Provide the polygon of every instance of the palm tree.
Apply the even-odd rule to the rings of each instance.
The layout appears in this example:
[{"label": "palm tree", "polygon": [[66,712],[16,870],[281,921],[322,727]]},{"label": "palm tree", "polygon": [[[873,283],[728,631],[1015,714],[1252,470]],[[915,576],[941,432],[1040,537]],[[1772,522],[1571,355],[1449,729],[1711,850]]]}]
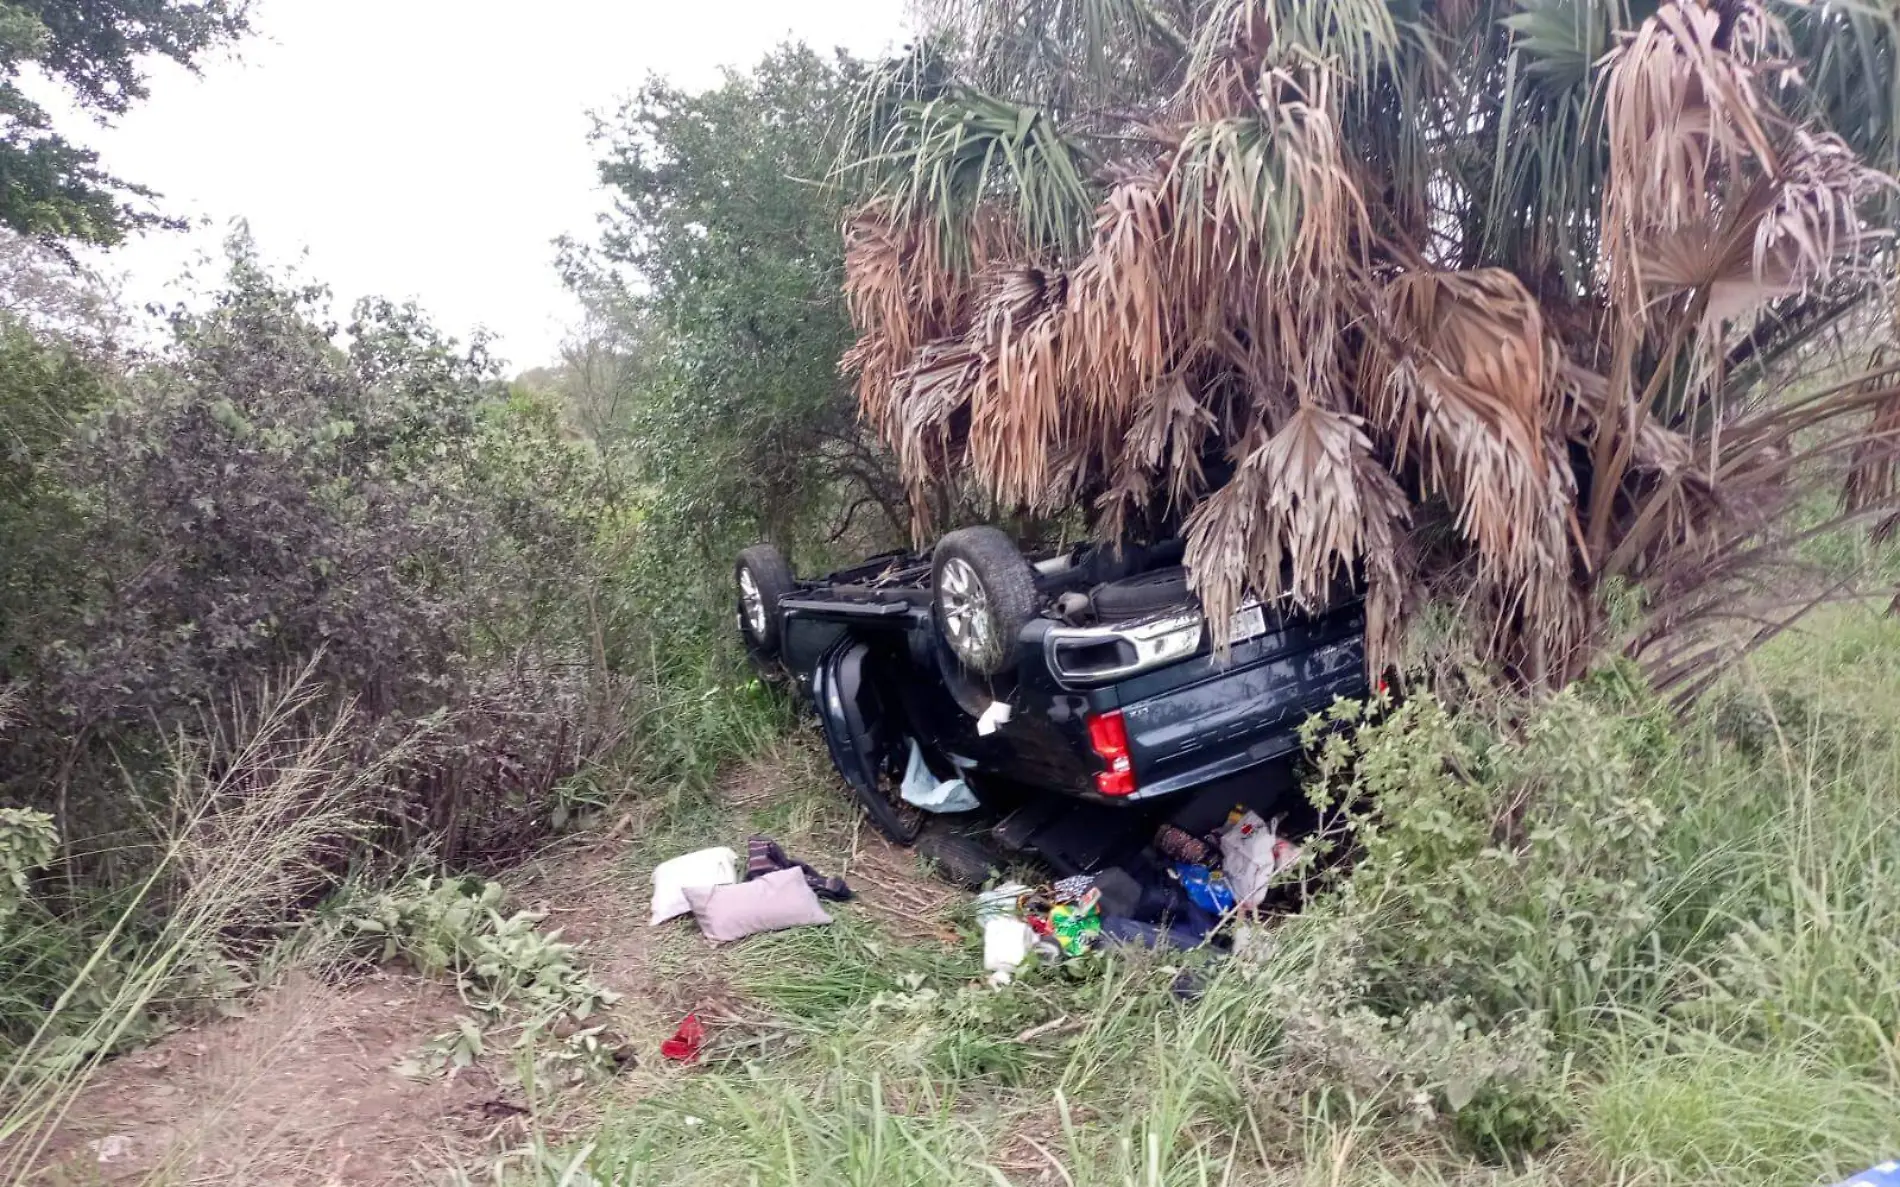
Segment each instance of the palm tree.
[{"label": "palm tree", "polygon": [[[1666,684],[1695,679],[1718,617],[1741,614],[1770,630],[1789,619],[1762,600],[1794,536],[1895,510],[1900,367],[1837,349],[1883,337],[1900,137],[1900,16],[1883,0],[1393,0],[936,0],[918,49],[866,92],[854,172],[867,188],[847,227],[847,293],[860,336],[845,365],[856,372],[863,414],[898,454],[923,529],[933,490],[965,478],[997,506],[1044,512],[1082,506],[1106,540],[1160,516],[1185,526],[1192,586],[1219,625],[1249,592],[1318,608],[1350,573],[1366,595],[1374,663],[1388,661],[1410,613],[1429,598],[1455,598],[1474,613],[1490,652],[1529,682],[1569,678],[1604,644],[1609,591],[1635,589],[1645,612],[1626,642]],[[1831,482],[1845,495],[1817,522],[1809,492]]]}]

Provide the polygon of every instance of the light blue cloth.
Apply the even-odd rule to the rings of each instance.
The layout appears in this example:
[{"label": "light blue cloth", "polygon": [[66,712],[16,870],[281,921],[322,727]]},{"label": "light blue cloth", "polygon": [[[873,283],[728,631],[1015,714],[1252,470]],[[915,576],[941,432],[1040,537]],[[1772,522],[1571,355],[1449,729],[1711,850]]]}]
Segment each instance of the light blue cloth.
[{"label": "light blue cloth", "polygon": [[1836,1187],[1900,1187],[1900,1161],[1889,1160],[1836,1185]]},{"label": "light blue cloth", "polygon": [[918,744],[912,739],[907,767],[900,791],[902,800],[926,811],[943,814],[972,811],[981,805],[978,799],[962,779],[939,781],[925,763]]}]

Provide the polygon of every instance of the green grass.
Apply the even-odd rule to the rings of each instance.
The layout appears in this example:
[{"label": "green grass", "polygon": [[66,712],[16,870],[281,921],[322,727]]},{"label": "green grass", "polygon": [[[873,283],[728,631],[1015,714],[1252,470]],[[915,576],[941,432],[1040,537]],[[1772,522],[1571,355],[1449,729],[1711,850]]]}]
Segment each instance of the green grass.
[{"label": "green grass", "polygon": [[[1471,770],[1482,792],[1463,810],[1428,786],[1443,763],[1418,762],[1393,791],[1449,838],[1490,838],[1496,805],[1529,802],[1524,847],[1483,853],[1419,840],[1363,864],[1350,888],[1328,893],[1233,960],[1121,952],[1027,975],[1001,993],[981,984],[973,936],[960,949],[895,943],[845,907],[837,927],[761,939],[744,947],[733,983],[757,1019],[715,1039],[715,1059],[607,1118],[586,1142],[520,1150],[499,1176],[510,1182],[736,1184],[1389,1184],[1821,1186],[1900,1150],[1900,623],[1849,607],[1776,643],[1683,724],[1664,728],[1600,689],[1556,708],[1568,717],[1481,751]],[[1653,822],[1595,834],[1574,806]],[[819,794],[772,810],[771,825],[796,826]],[[696,822],[689,811],[663,834],[683,846]],[[1197,993],[1177,993],[1183,968],[1193,968]],[[1395,737],[1381,762],[1419,741]],[[1485,960],[1461,966],[1460,946]]]}]

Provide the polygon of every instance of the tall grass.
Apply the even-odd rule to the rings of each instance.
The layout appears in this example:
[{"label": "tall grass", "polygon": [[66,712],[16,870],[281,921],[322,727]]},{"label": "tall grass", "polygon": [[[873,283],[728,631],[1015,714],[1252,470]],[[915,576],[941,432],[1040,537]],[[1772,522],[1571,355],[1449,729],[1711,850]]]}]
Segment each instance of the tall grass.
[{"label": "tall grass", "polygon": [[1900,1150],[1900,622],[1848,608],[1771,647],[1685,721],[1673,721],[1616,671],[1540,708],[1517,706],[1498,719],[1401,713],[1349,736],[1350,763],[1322,765],[1330,795],[1377,787],[1382,802],[1356,826],[1357,865],[1317,890],[1304,913],[1260,930],[1233,958],[1124,952],[1026,976],[999,993],[977,979],[973,941],[957,952],[897,948],[854,926],[761,944],[738,987],[763,1015],[750,1036],[726,1035],[711,1065],[613,1117],[583,1145],[534,1145],[491,1172],[501,1181],[554,1183],[1281,1184],[1729,1185],[1819,1187]]},{"label": "tall grass", "polygon": [[632,687],[625,713],[626,742],[612,763],[637,789],[704,790],[731,764],[766,750],[794,723],[792,700],[765,686],[740,655],[734,631],[731,639],[709,631],[681,636],[663,646],[656,642]]},{"label": "tall grass", "polygon": [[[172,751],[168,817],[152,822],[161,839],[147,876],[92,935],[50,1004],[39,1002],[37,1026],[11,1056],[0,1084],[0,1181],[18,1182],[38,1163],[63,1119],[102,1064],[148,1021],[153,1007],[194,975],[222,960],[222,948],[234,942],[266,943],[293,911],[333,883],[337,863],[370,828],[378,805],[386,801],[384,779],[401,765],[407,750],[400,744],[365,762],[359,754],[355,715],[347,705],[321,717],[326,692],[308,669],[233,702],[223,727],[203,741],[180,741]],[[50,944],[71,940],[42,923]]]}]

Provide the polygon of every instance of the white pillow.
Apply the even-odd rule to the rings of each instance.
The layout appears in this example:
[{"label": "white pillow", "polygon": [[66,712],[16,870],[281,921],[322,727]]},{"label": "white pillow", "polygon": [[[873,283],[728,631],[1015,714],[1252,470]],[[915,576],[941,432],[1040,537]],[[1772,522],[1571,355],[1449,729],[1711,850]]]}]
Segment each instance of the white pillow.
[{"label": "white pillow", "polygon": [[683,892],[684,887],[706,887],[734,884],[737,880],[737,855],[731,848],[718,847],[705,849],[670,859],[656,867],[653,874],[653,891],[650,925],[657,925],[692,910]]}]

